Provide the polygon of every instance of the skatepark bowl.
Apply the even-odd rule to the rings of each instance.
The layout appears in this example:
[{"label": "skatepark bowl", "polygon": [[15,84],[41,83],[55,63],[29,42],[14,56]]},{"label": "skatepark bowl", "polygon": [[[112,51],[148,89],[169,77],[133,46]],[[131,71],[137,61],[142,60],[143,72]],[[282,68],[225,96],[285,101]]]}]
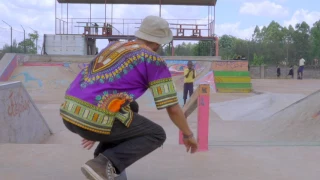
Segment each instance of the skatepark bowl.
[{"label": "skatepark bowl", "polygon": [[[209,142],[209,150],[190,155],[185,152],[184,146],[178,143],[178,130],[173,124],[164,110],[157,111],[151,94],[148,90],[138,101],[141,114],[164,127],[167,134],[167,140],[163,146],[131,166],[127,170],[128,180],[210,180],[214,179],[225,180],[268,180],[272,179],[283,180],[298,180],[302,179],[315,180],[320,179],[320,172],[317,168],[320,164],[320,80],[314,79],[297,80],[293,79],[251,79],[254,92],[246,93],[215,93],[215,86],[211,66],[213,60],[201,60],[201,57],[166,57],[167,63],[174,79],[179,98],[179,102],[182,106],[183,75],[181,71],[186,64],[187,60],[193,59],[197,73],[196,83],[205,77],[206,81],[213,88],[210,95]],[[80,173],[80,166],[93,157],[93,150],[84,150],[81,146],[81,138],[65,129],[59,114],[59,107],[63,101],[65,90],[75,77],[94,56],[41,56],[17,54],[6,54],[0,61],[0,143],[0,169],[1,179],[37,180],[44,179],[70,179],[81,180],[86,178]],[[197,111],[194,111],[187,119],[193,131],[197,135]]]}]

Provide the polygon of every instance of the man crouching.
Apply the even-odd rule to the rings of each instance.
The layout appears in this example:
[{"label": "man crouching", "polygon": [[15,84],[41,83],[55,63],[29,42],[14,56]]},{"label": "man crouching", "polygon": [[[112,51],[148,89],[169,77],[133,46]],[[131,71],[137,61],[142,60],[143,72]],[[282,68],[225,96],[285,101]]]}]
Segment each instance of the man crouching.
[{"label": "man crouching", "polygon": [[157,109],[166,109],[170,118],[184,134],[184,143],[188,152],[195,153],[198,147],[197,143],[187,123],[182,110],[178,103],[177,93],[174,86],[171,75],[166,63],[156,52],[160,47],[161,44],[166,44],[172,42],[172,34],[168,22],[161,18],[156,16],[148,16],[143,21],[139,29],[135,34],[137,40],[130,42],[112,42],[94,58],[90,64],[79,73],[66,92],[65,100],[60,109],[60,113],[63,119],[65,126],[71,131],[84,138],[83,143],[84,147],[91,148],[96,141],[101,144],[96,151],[95,158],[85,163],[82,167],[82,171],[88,179],[96,180],[94,179],[113,180],[116,174],[119,174],[132,164],[162,145],[166,139],[166,135],[164,129],[160,126],[147,118],[137,113],[137,110],[132,109],[132,104],[138,98],[144,94],[149,87],[151,89]]}]

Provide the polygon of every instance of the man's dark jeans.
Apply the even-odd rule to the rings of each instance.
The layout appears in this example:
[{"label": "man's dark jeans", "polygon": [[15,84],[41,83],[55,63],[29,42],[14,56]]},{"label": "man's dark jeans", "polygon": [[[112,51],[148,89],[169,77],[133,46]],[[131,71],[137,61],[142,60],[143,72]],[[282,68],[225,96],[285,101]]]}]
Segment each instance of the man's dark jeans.
[{"label": "man's dark jeans", "polygon": [[[64,121],[67,128],[71,131],[79,135],[83,138],[89,140],[96,141],[100,142],[98,146],[95,151],[95,156],[101,153],[110,160],[113,164],[118,174],[135,162],[153,151],[162,145],[166,139],[166,135],[164,130],[161,126],[142,116],[135,112],[134,113],[133,120],[129,128],[123,125],[120,121],[116,120],[115,121],[110,135],[106,135],[100,134],[85,130],[66,121]],[[139,111],[133,107],[133,109],[136,111]],[[134,107],[138,108],[138,106]]]},{"label": "man's dark jeans", "polygon": [[191,97],[193,93],[193,87],[194,89],[193,85],[194,87],[193,83],[184,83],[184,90],[183,94],[184,104],[186,104],[187,96],[188,98],[188,94],[189,92],[189,97]]}]

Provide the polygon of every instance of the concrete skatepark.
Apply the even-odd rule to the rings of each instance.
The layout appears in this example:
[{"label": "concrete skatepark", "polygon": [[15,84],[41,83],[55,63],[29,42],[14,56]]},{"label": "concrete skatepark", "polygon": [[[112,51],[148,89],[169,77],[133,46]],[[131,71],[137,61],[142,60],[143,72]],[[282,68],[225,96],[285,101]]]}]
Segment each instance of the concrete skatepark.
[{"label": "concrete skatepark", "polygon": [[[320,176],[320,171],[316,169],[320,161],[320,133],[319,129],[320,121],[320,85],[319,80],[258,80],[252,79],[252,83],[254,91],[250,93],[211,93],[211,101],[209,131],[209,151],[190,155],[186,153],[184,147],[178,144],[178,131],[164,111],[157,111],[153,105],[152,95],[147,93],[138,100],[142,114],[146,116],[163,126],[167,133],[167,140],[162,148],[157,150],[133,165],[127,170],[128,180],[150,179],[155,180],[201,179],[206,180],[216,179],[263,180],[275,179],[280,180],[296,180],[301,179],[318,180]],[[6,54],[0,62],[0,77],[2,85],[0,85],[1,102],[1,131],[0,160],[1,164],[0,173],[4,179],[85,179],[80,170],[80,166],[93,156],[93,151],[82,150],[80,143],[82,139],[66,130],[59,115],[58,108],[63,100],[64,92],[77,73],[78,73],[93,56],[32,56],[12,54]],[[197,81],[209,73],[209,62],[190,57],[199,64]],[[174,78],[178,91],[179,98],[182,97],[182,82],[179,73]],[[197,129],[197,115],[195,111],[188,120],[195,133]],[[19,92],[10,104],[10,92]],[[14,111],[8,111],[11,104],[15,106]],[[16,135],[18,131],[21,137],[25,137],[21,141]],[[174,71],[180,68],[172,67]]]}]

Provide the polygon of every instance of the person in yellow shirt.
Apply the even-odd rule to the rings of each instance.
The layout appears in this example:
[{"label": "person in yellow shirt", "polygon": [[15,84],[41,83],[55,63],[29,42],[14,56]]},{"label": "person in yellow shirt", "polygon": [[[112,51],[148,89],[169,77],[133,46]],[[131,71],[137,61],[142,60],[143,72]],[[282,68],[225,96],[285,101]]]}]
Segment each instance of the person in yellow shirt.
[{"label": "person in yellow shirt", "polygon": [[189,96],[190,98],[193,93],[193,85],[196,75],[196,73],[194,69],[194,65],[193,65],[192,61],[188,61],[187,67],[188,65],[188,67],[184,69],[184,94],[183,92],[184,106],[186,103],[188,93],[189,91]]}]

